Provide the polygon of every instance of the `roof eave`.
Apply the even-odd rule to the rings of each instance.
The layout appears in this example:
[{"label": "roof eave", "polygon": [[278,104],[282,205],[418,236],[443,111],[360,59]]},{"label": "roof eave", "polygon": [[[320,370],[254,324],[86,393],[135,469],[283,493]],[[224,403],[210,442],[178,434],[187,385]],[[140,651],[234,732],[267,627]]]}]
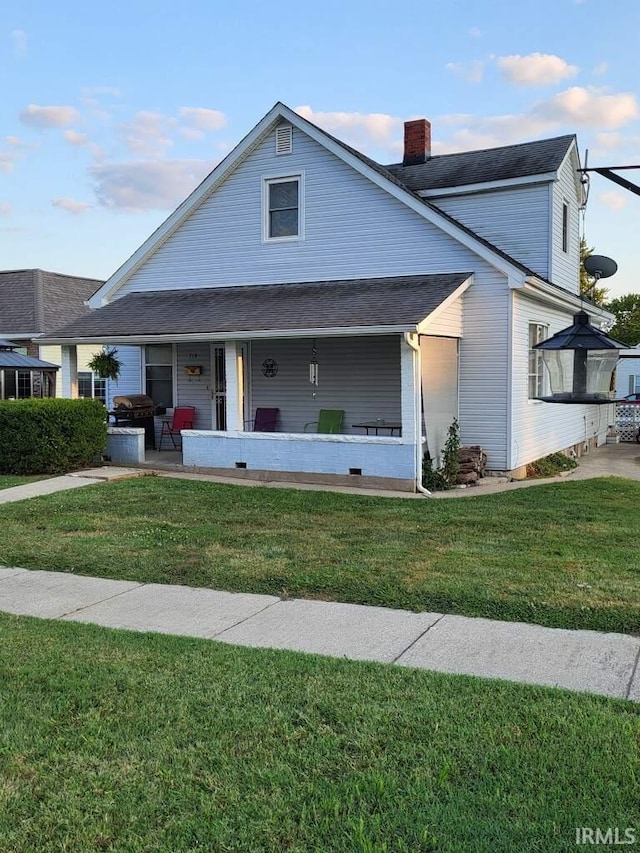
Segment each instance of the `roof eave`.
[{"label": "roof eave", "polygon": [[604,308],[588,302],[578,294],[568,292],[558,286],[537,277],[527,277],[523,284],[519,287],[511,285],[513,289],[519,289],[534,296],[539,300],[576,311],[585,310],[590,316],[605,322],[615,322],[615,316]]},{"label": "roof eave", "polygon": [[369,336],[373,335],[400,334],[406,332],[418,332],[419,322],[402,324],[366,326],[332,327],[316,327],[289,329],[259,330],[217,331],[182,334],[174,333],[169,334],[129,335],[106,334],[101,336],[64,338],[58,337],[45,339],[47,344],[68,346],[88,344],[121,345],[142,345],[155,342],[168,343],[207,341],[219,341],[265,339],[279,339],[308,337]]}]

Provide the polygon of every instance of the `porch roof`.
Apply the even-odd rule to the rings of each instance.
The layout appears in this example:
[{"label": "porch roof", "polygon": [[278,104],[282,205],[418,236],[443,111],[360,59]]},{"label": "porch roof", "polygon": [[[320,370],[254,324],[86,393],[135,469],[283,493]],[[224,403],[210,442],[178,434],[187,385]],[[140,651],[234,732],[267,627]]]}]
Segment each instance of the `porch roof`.
[{"label": "porch roof", "polygon": [[294,332],[318,331],[339,332],[412,331],[445,301],[461,292],[471,272],[405,276],[284,284],[202,288],[130,293],[40,339],[49,343],[114,342],[124,343],[153,338],[190,337],[223,338],[262,335],[276,336],[280,333],[289,336]]}]

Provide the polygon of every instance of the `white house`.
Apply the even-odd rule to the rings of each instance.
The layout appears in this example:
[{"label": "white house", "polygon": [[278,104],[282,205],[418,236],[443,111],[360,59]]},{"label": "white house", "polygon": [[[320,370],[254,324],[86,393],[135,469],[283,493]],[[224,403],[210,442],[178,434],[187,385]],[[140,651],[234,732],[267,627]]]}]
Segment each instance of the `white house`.
[{"label": "white house", "polygon": [[[429,121],[406,122],[404,163],[381,166],[278,103],[141,247],[88,301],[94,311],[49,336],[73,362],[73,348],[94,340],[115,346],[128,358],[120,390],[150,395],[157,404],[196,406],[196,427],[183,433],[184,465],[346,479],[412,489],[419,488],[424,451],[438,459],[454,416],[459,419],[462,443],[482,445],[492,471],[514,471],[551,452],[572,448],[577,452],[603,441],[611,415],[608,406],[553,405],[535,400],[547,390],[540,355],[530,347],[570,324],[580,307],[578,216],[583,201],[576,138],[571,135],[493,149],[431,157]],[[304,432],[327,409],[344,412],[341,434]],[[250,431],[257,407],[279,408],[277,432]],[[589,309],[595,325],[610,316],[600,308]]]}]

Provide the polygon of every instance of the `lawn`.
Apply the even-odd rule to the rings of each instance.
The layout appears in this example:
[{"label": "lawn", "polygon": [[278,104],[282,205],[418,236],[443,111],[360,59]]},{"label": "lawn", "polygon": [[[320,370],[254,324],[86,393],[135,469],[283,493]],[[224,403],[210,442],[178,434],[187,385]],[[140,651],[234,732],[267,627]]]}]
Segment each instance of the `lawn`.
[{"label": "lawn", "polygon": [[47,477],[39,476],[30,476],[4,475],[0,474],[0,490],[44,479]]},{"label": "lawn", "polygon": [[149,477],[104,484],[0,506],[0,565],[41,568],[114,578],[323,599],[525,621],[561,627],[640,632],[640,482],[614,479],[568,482],[455,501],[406,500],[287,489],[254,488],[157,477]]},{"label": "lawn", "polygon": [[566,851],[575,849],[575,827],[639,827],[640,814],[640,707],[632,703],[546,689],[283,652],[244,649],[193,639],[110,631],[96,627],[0,615],[0,852],[13,853],[72,851],[275,851],[361,851],[367,853]]}]

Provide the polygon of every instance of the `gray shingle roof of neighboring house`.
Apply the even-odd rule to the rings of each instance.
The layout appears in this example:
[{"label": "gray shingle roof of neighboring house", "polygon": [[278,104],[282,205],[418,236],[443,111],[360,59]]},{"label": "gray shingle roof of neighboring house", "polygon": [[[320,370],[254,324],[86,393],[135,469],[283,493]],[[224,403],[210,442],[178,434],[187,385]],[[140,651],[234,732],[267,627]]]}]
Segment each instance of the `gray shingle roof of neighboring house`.
[{"label": "gray shingle roof of neighboring house", "polygon": [[558,137],[494,148],[432,156],[425,163],[411,166],[393,164],[383,167],[413,192],[505,180],[554,172],[559,168],[576,136],[564,135]]},{"label": "gray shingle roof of neighboring house", "polygon": [[240,332],[281,331],[381,326],[414,328],[468,279],[471,272],[407,276],[290,284],[244,286],[131,293],[65,326],[48,336],[51,340],[96,339],[115,337],[193,334],[220,334]]},{"label": "gray shingle roof of neighboring house", "polygon": [[5,333],[20,333],[37,335],[52,330],[69,321],[86,314],[90,310],[83,304],[103,283],[103,281],[61,274],[35,269],[0,271],[0,332]]}]

